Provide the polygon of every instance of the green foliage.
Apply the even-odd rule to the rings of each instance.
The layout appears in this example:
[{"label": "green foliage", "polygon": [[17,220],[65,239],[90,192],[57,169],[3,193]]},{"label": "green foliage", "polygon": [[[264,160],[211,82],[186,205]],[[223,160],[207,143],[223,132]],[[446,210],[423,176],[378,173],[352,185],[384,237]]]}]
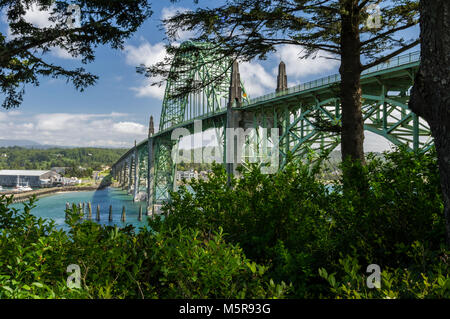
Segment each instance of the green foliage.
[{"label": "green foliage", "polygon": [[[156,233],[147,229],[141,229],[138,234],[131,225],[121,229],[109,226],[105,227],[90,221],[83,221],[76,206],[66,211],[69,231],[56,230],[53,223],[39,219],[31,214],[34,203],[34,199],[24,206],[24,211],[8,208],[12,200],[3,196],[0,200],[0,290],[0,298],[200,298],[281,298],[288,288],[284,283],[276,284],[265,277],[266,268],[247,259],[239,247],[225,242],[221,229],[207,238],[197,232],[179,227],[176,230]],[[81,289],[69,289],[65,283],[69,275],[66,271],[67,267],[73,264],[79,265],[81,272]]]},{"label": "green foliage", "polygon": [[151,269],[144,281],[148,286],[150,281],[159,293],[169,298],[265,298],[282,297],[287,287],[284,283],[276,285],[271,281],[267,282],[262,278],[268,268],[257,264],[247,259],[238,246],[225,244],[221,228],[206,239],[200,232],[193,230],[186,230],[179,226],[175,229],[161,232],[153,236],[144,236],[146,240],[143,245],[154,248],[146,250],[147,257],[143,265],[146,269]]},{"label": "green foliage", "polygon": [[[418,24],[418,0],[387,1],[373,0],[332,0],[328,1],[316,0],[273,0],[269,1],[251,0],[232,0],[216,5],[198,7],[192,10],[184,10],[163,20],[169,39],[173,40],[166,50],[172,57],[144,69],[139,67],[138,72],[155,77],[162,76],[166,79],[168,66],[179,63],[180,76],[187,72],[184,64],[175,57],[175,52],[183,52],[177,44],[180,30],[190,30],[194,36],[189,40],[216,44],[214,51],[219,47],[224,57],[231,57],[246,61],[257,59],[264,60],[281,46],[289,45],[298,46],[299,58],[317,57],[321,51],[341,58],[350,52],[353,60],[357,57],[368,63],[350,71],[349,64],[344,71],[358,76],[361,71],[388,60],[389,58],[417,45],[419,43],[417,35],[407,39],[399,31],[410,30]],[[368,23],[371,14],[373,18],[379,16],[379,25],[369,28]],[[180,92],[194,89],[189,82],[176,89]],[[187,54],[200,49],[192,47],[186,48]],[[328,128],[337,129],[330,123],[326,122]],[[380,10],[374,13],[371,7],[376,7]],[[211,65],[217,64],[217,60],[211,60]],[[382,56],[387,50],[390,57]],[[221,76],[214,80],[219,83]]]},{"label": "green foliage", "polygon": [[6,148],[0,148],[0,169],[49,169],[53,167],[66,167],[65,175],[68,177],[87,177],[92,176],[92,170],[101,170],[104,165],[110,166],[118,160],[122,156],[125,151],[122,149],[84,148],[63,149],[55,148],[43,150],[41,149],[30,149],[18,147],[8,147]]},{"label": "green foliage", "polygon": [[[323,278],[328,281],[333,297],[340,299],[364,299],[369,298],[386,299],[409,298],[450,298],[450,279],[448,263],[448,252],[442,251],[441,258],[429,265],[429,268],[421,272],[416,270],[397,268],[387,268],[382,270],[380,286],[373,288],[368,288],[366,281],[366,276],[362,275],[364,271],[363,267],[359,264],[356,258],[349,256],[345,258],[339,259],[339,264],[344,271],[337,281],[334,274],[328,274],[325,268],[319,269],[319,275]],[[411,248],[411,252],[418,258],[423,257],[416,249],[422,245],[417,241]]]},{"label": "green foliage", "polygon": [[[17,107],[21,104],[25,90],[24,85],[28,83],[38,86],[42,76],[48,76],[54,78],[62,77],[73,83],[75,88],[82,91],[87,87],[94,84],[98,77],[88,72],[83,68],[68,69],[45,60],[45,54],[55,48],[59,48],[75,58],[80,58],[83,65],[95,59],[94,50],[100,45],[108,45],[114,49],[121,49],[125,40],[131,36],[144,22],[152,13],[149,3],[145,0],[100,1],[90,0],[59,1],[41,0],[6,0],[0,2],[0,8],[4,14],[4,20],[8,25],[11,36],[0,33],[0,91],[6,97],[1,105],[5,108]],[[48,23],[45,27],[38,27],[24,17],[34,7],[39,10],[46,11],[50,17]],[[69,17],[79,21],[79,25],[70,26],[67,22],[69,18],[67,13],[71,5],[79,9],[80,15]]]},{"label": "green foliage", "polygon": [[[68,232],[57,231],[52,224],[32,216],[33,201],[25,205],[23,212],[8,208],[11,200],[3,197],[0,202],[0,297],[7,298],[279,298],[288,297],[311,298],[449,298],[449,251],[445,243],[443,213],[435,154],[417,154],[400,150],[378,157],[370,157],[367,166],[347,163],[342,164],[351,174],[331,185],[324,184],[317,178],[319,167],[313,172],[301,164],[289,163],[285,170],[273,175],[264,175],[256,168],[243,174],[243,178],[232,180],[232,189],[226,186],[227,177],[222,167],[215,166],[209,180],[191,181],[191,191],[185,185],[172,195],[172,202],[163,207],[165,214],[149,221],[149,227],[141,229],[106,227],[81,219],[76,206],[67,211]],[[81,289],[66,288],[66,267],[75,263],[81,267]],[[377,263],[381,269],[381,288],[368,289],[366,267]],[[361,184],[365,185],[364,195],[360,196]]]},{"label": "green foliage", "polygon": [[[361,265],[378,264],[385,270],[408,269],[404,273],[396,272],[397,277],[408,276],[417,278],[428,269],[432,272],[426,278],[439,278],[437,270],[442,268],[441,261],[444,238],[443,204],[439,187],[439,177],[434,153],[426,154],[415,154],[400,150],[392,153],[385,153],[383,158],[369,157],[368,165],[363,167],[347,162],[342,167],[352,173],[333,184],[327,185],[321,183],[315,176],[318,172],[311,172],[301,164],[289,163],[285,170],[273,175],[263,175],[257,169],[243,173],[243,179],[233,180],[233,188],[226,188],[226,172],[219,166],[215,167],[209,181],[191,181],[192,192],[183,186],[172,197],[172,202],[164,207],[165,216],[150,223],[152,228],[159,231],[176,228],[180,224],[208,235],[220,226],[224,228],[225,240],[242,247],[246,255],[257,262],[269,266],[268,275],[278,281],[291,282],[293,287],[292,295],[296,297],[334,297],[317,270],[323,268],[342,276],[342,266],[339,261],[344,256],[351,256]],[[412,247],[418,243],[423,249],[423,259],[417,260]],[[392,288],[401,297],[408,296],[407,286],[396,286]],[[361,184],[365,185],[365,193],[361,196]]]}]

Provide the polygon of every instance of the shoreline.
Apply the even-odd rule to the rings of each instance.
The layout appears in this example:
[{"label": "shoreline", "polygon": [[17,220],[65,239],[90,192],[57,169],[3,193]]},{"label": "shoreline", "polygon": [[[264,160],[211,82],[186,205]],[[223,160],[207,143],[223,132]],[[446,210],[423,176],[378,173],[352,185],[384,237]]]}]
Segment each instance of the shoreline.
[{"label": "shoreline", "polygon": [[82,187],[74,186],[70,186],[56,187],[41,189],[25,192],[12,192],[0,193],[0,196],[9,196],[13,195],[14,197],[13,203],[22,203],[30,199],[31,197],[35,196],[38,198],[49,195],[60,193],[75,192],[90,191],[101,190],[111,185],[106,185],[98,184],[100,185],[86,186],[80,186]]}]

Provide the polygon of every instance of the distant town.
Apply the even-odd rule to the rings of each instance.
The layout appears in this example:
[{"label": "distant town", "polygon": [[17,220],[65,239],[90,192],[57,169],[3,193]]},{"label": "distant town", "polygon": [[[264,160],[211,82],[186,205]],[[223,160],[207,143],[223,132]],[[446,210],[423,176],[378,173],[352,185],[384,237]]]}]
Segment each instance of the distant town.
[{"label": "distant town", "polygon": [[[68,177],[63,176],[69,168],[63,167],[54,167],[48,170],[0,170],[0,191],[5,192],[9,191],[16,192],[30,191],[35,189],[70,186],[77,186],[88,182],[99,183],[104,178],[100,171],[93,171],[92,175],[88,178]],[[104,171],[109,171],[109,166],[104,166]],[[83,169],[81,166],[79,169]]]}]

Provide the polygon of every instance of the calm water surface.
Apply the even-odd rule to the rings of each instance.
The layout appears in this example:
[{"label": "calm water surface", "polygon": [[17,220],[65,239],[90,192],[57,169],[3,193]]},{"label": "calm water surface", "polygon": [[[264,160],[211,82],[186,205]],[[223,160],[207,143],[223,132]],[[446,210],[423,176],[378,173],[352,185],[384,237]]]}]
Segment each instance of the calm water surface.
[{"label": "calm water surface", "polygon": [[[97,208],[97,205],[100,205],[100,224],[109,225],[117,225],[120,227],[130,224],[138,228],[147,225],[145,213],[145,202],[133,202],[132,196],[127,194],[124,190],[109,187],[105,189],[94,191],[90,191],[63,193],[53,195],[39,198],[31,212],[35,216],[53,220],[58,228],[69,229],[65,223],[65,212],[66,203],[86,203],[90,202],[92,206],[92,220],[95,221]],[[121,222],[122,208],[125,205],[126,213],[126,223]],[[109,207],[111,204],[113,208],[113,221],[109,223]],[[142,222],[138,222],[139,208],[142,205],[143,213],[143,218]],[[11,206],[19,209],[23,208],[23,204],[18,203]],[[87,204],[85,216],[88,216]]]}]

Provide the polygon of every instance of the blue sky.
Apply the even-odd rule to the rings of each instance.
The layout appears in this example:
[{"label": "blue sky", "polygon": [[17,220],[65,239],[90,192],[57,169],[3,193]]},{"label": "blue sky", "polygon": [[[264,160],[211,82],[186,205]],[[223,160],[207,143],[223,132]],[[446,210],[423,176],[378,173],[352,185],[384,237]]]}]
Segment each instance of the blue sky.
[{"label": "blue sky", "polygon": [[[165,36],[161,24],[160,19],[184,8],[194,8],[193,0],[180,1],[174,4],[167,0],[153,2],[153,15],[127,43],[123,51],[112,50],[108,47],[97,48],[95,62],[83,66],[90,72],[100,76],[97,84],[80,93],[62,79],[42,78],[40,87],[25,86],[26,93],[23,104],[17,109],[9,111],[0,110],[0,139],[29,139],[43,144],[76,146],[128,147],[132,145],[135,139],[139,141],[146,138],[149,116],[154,115],[157,126],[160,114],[164,87],[149,87],[149,80],[142,75],[136,73],[135,68],[142,63],[149,65],[158,62],[164,55],[163,41]],[[276,72],[279,61],[283,60],[287,65],[287,69],[289,86],[339,72],[339,61],[326,59],[298,60],[299,49],[291,46],[283,46],[266,61],[254,61],[240,66],[241,76],[250,98],[275,91],[276,84]],[[63,52],[56,50],[46,55],[48,60],[62,66],[75,68],[81,65],[80,61],[70,58]],[[31,22],[42,25],[46,23],[46,13],[35,10],[27,15]],[[387,143],[368,136],[369,149],[376,150],[387,147]],[[8,33],[8,27],[3,18],[0,27],[3,33]],[[186,38],[188,34],[180,34],[181,38]],[[200,1],[200,5],[205,5],[206,1]]]}]

